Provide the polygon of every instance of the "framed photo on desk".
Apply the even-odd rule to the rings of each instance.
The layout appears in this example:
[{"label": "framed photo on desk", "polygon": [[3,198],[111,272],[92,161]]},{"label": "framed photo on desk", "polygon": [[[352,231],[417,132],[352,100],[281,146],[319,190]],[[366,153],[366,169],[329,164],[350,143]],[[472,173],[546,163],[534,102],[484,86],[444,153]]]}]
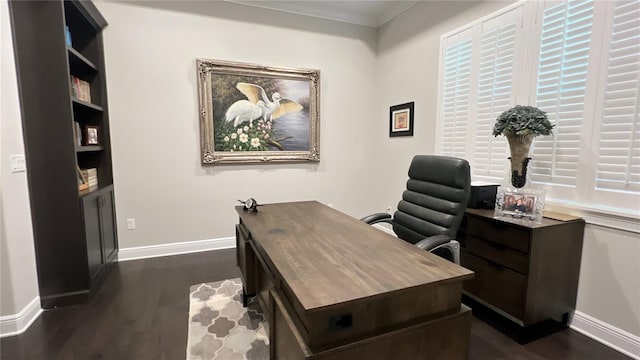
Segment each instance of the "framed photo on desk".
[{"label": "framed photo on desk", "polygon": [[545,199],[545,191],[536,189],[518,189],[500,186],[497,191],[495,210],[494,217],[513,219],[518,219],[538,223],[542,222]]}]

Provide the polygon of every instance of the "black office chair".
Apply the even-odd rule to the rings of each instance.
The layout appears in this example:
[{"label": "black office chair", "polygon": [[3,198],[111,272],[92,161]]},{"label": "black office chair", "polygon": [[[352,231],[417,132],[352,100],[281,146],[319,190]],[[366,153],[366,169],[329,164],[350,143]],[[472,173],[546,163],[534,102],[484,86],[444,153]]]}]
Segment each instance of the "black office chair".
[{"label": "black office chair", "polygon": [[398,237],[421,248],[447,258],[460,265],[460,254],[459,243],[455,240],[456,234],[466,208],[470,192],[470,168],[467,160],[451,157],[427,155],[417,155],[413,159],[409,168],[407,186],[393,216],[386,213],[379,213],[370,215],[360,220],[372,225],[381,222],[390,223]]}]

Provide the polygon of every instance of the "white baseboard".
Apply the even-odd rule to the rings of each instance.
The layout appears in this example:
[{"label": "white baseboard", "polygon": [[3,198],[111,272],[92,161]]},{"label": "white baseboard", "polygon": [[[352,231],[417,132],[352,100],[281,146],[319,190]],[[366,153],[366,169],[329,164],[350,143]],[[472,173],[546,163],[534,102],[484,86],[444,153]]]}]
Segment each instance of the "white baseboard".
[{"label": "white baseboard", "polygon": [[18,335],[26,331],[42,312],[40,304],[40,298],[37,296],[18,313],[18,314],[0,317],[0,338]]},{"label": "white baseboard", "polygon": [[121,248],[118,252],[118,261],[132,260],[156,257],[182,254],[205,251],[235,248],[235,237],[229,237],[227,238],[212,239],[174,243],[139,247]]},{"label": "white baseboard", "polygon": [[623,330],[601,321],[586,314],[576,311],[573,316],[570,326],[573,330],[577,331],[603,344],[635,359],[640,360],[640,337],[629,333]]},{"label": "white baseboard", "polygon": [[379,229],[393,236],[397,237],[397,236],[393,231],[389,225],[387,224],[375,223],[377,224],[373,224],[372,226]]}]

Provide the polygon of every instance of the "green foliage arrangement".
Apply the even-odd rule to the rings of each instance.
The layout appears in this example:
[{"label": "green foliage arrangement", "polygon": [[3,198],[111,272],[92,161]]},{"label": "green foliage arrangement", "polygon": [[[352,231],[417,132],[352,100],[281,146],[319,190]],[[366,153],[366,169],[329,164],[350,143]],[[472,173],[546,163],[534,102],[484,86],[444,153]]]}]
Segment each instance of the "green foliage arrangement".
[{"label": "green foliage arrangement", "polygon": [[232,152],[239,151],[268,151],[273,150],[272,146],[276,146],[280,145],[273,140],[274,133],[271,120],[266,122],[260,119],[250,124],[247,122],[237,128],[233,127],[233,124],[222,121],[216,124],[216,138],[215,143],[216,151],[228,151]]},{"label": "green foliage arrangement", "polygon": [[504,112],[496,119],[493,131],[493,136],[503,135],[508,136],[528,136],[551,135],[553,126],[549,121],[545,112],[534,106],[527,106],[517,105]]}]

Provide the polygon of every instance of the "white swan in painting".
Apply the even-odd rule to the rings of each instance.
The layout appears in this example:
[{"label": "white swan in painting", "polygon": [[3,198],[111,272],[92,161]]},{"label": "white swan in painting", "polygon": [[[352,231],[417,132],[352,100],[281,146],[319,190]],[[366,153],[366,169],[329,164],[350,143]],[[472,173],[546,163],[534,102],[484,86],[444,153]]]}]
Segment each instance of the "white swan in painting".
[{"label": "white swan in painting", "polygon": [[267,110],[265,103],[261,100],[256,103],[255,104],[247,100],[240,100],[233,103],[227,110],[225,114],[225,120],[229,122],[233,121],[233,126],[237,127],[243,123],[248,121],[251,126],[253,121],[261,117]]},{"label": "white swan in painting", "polygon": [[258,105],[259,101],[264,103],[264,110],[262,114],[263,119],[266,121],[274,120],[286,114],[302,110],[303,106],[295,101],[284,98],[277,92],[273,93],[271,99],[268,98],[266,92],[261,86],[249,83],[242,82],[238,82],[236,88],[244,94],[251,103]]}]

